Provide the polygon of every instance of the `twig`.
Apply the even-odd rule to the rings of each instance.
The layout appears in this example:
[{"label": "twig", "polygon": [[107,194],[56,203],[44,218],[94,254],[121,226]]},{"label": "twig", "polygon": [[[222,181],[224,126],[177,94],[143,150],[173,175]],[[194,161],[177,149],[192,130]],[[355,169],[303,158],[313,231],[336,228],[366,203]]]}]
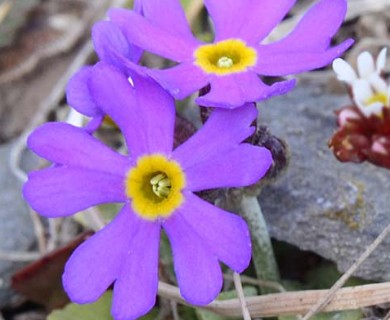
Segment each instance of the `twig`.
[{"label": "twig", "polygon": [[173,300],[170,300],[170,306],[172,311],[172,315],[174,320],[180,320],[180,318],[177,308],[177,302]]},{"label": "twig", "polygon": [[24,252],[8,251],[10,252],[0,250],[0,260],[10,261],[17,262],[28,262],[36,260],[42,256],[41,253],[37,252]]},{"label": "twig", "polygon": [[155,318],[155,320],[164,320],[171,315],[172,311],[171,306],[171,301],[173,300],[166,299],[162,297],[159,300],[159,310],[157,315]]},{"label": "twig", "polygon": [[[307,290],[300,291],[280,293],[251,297],[246,297],[246,301],[248,309],[252,317],[273,317],[285,315],[295,315],[304,314],[309,311],[312,305],[327,295],[328,290]],[[374,284],[343,288],[336,292],[334,299],[322,310],[326,312],[356,309],[380,304],[390,302],[390,282]],[[206,306],[200,307],[202,308],[227,317],[242,317],[242,311],[239,299],[231,299],[229,300],[216,300]],[[158,291],[160,296],[165,298],[172,299],[182,304],[189,305],[181,296],[178,288],[160,281]]]},{"label": "twig", "polygon": [[335,298],[337,292],[345,283],[357,269],[383,241],[390,232],[390,223],[364,252],[358,259],[340,278],[332,287],[332,288],[328,290],[327,294],[320,299],[309,311],[304,317],[303,320],[307,320],[320,311],[333,299]]},{"label": "twig", "polygon": [[0,4],[0,24],[2,23],[10,11],[14,3],[9,0],[5,0],[4,2]]},{"label": "twig", "polygon": [[237,293],[238,299],[239,299],[242,311],[242,315],[244,319],[245,320],[251,320],[251,316],[248,310],[246,302],[245,297],[243,290],[241,281],[240,276],[238,273],[234,272],[233,275],[234,282]]},{"label": "twig", "polygon": [[390,310],[385,316],[383,319],[384,320],[389,320],[390,318]]},{"label": "twig", "polygon": [[[252,278],[248,276],[244,275],[240,276],[242,283],[245,283],[255,285],[260,287],[267,287],[272,289],[278,292],[286,292],[286,291],[282,285],[276,282],[259,279]],[[231,280],[233,280],[233,275],[228,274],[224,273],[224,279]]]},{"label": "twig", "polygon": [[59,230],[61,223],[63,219],[59,218],[60,219],[48,219],[49,229],[49,235],[46,248],[47,252],[49,252],[57,248],[59,239]]},{"label": "twig", "polygon": [[35,211],[30,208],[29,207],[28,211],[33,224],[35,235],[37,239],[39,252],[42,254],[46,253],[46,243],[45,230],[42,222],[39,216]]}]

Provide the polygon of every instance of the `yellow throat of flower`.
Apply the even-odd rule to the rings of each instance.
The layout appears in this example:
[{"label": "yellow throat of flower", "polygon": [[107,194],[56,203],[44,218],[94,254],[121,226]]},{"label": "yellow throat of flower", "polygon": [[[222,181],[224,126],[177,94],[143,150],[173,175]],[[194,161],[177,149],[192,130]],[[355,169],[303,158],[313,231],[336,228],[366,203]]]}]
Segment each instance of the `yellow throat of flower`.
[{"label": "yellow throat of flower", "polygon": [[375,103],[380,103],[384,106],[388,106],[389,102],[389,97],[386,92],[377,92],[367,99],[364,103],[367,106],[371,105]]},{"label": "yellow throat of flower", "polygon": [[194,52],[195,64],[201,68],[204,72],[219,75],[223,75],[245,71],[249,67],[256,65],[257,55],[255,49],[246,45],[242,40],[234,39],[229,39],[227,40],[221,41],[214,44],[209,44],[201,46]]},{"label": "yellow throat of flower", "polygon": [[182,194],[182,190],[185,185],[185,176],[183,171],[178,163],[168,159],[165,156],[158,154],[143,156],[138,159],[136,166],[129,170],[126,177],[125,184],[127,196],[132,200],[132,209],[141,217],[148,220],[155,220],[161,217],[165,218],[171,215],[182,203],[184,198]]}]

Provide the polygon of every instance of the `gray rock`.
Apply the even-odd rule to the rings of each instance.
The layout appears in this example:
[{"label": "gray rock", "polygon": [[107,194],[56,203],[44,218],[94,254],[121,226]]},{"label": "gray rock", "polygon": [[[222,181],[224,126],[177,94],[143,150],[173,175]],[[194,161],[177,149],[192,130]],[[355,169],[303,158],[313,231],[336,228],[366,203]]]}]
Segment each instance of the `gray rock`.
[{"label": "gray rock", "polygon": [[[29,215],[27,206],[21,196],[21,184],[10,171],[8,163],[8,159],[12,144],[5,144],[0,146],[0,237],[0,251],[27,251],[33,247],[35,240],[35,236],[33,226]],[[2,260],[0,260],[0,308],[2,308],[10,302],[14,294],[10,288],[10,278],[14,272],[24,265],[23,264]]]},{"label": "gray rock", "polygon": [[[390,222],[390,171],[365,163],[361,164],[341,163],[337,161],[326,145],[336,127],[333,110],[347,105],[349,101],[347,95],[335,96],[323,89],[312,85],[300,85],[296,90],[285,96],[270,99],[260,105],[260,122],[267,125],[275,135],[287,141],[291,151],[291,161],[286,173],[274,184],[265,188],[259,198],[272,236],[277,239],[293,244],[304,250],[309,250],[335,262],[341,272],[347,270],[354,261]],[[372,280],[390,280],[390,237],[384,242],[357,271],[355,275]]]}]

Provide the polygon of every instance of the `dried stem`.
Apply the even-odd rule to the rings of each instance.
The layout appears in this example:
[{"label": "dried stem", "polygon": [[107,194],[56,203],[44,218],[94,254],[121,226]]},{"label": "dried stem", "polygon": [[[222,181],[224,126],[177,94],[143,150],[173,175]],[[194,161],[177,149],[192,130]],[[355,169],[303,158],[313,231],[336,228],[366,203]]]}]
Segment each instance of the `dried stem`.
[{"label": "dried stem", "polygon": [[38,248],[40,253],[43,254],[47,252],[46,247],[46,243],[45,232],[43,224],[40,218],[36,212],[30,208],[29,209],[29,214],[32,221],[35,234],[38,244]]},{"label": "dried stem", "polygon": [[233,275],[234,282],[237,293],[238,298],[240,302],[242,311],[243,319],[246,320],[251,320],[251,317],[246,304],[245,296],[243,290],[241,281],[240,276],[238,273],[234,272]]},{"label": "dried stem", "polygon": [[180,320],[180,318],[177,308],[177,302],[173,300],[170,300],[170,306],[172,311],[172,315],[174,320]]},{"label": "dried stem", "polygon": [[26,252],[6,251],[0,251],[0,260],[18,262],[28,262],[36,260],[41,257],[41,253],[37,252]]},{"label": "dried stem", "polygon": [[[245,283],[258,286],[261,288],[262,287],[266,287],[271,289],[276,292],[286,292],[286,291],[282,285],[276,282],[252,278],[248,276],[244,275],[240,275],[240,276],[242,283]],[[224,273],[224,279],[227,280],[233,280],[233,275]]]},{"label": "dried stem", "polygon": [[307,320],[320,311],[333,299],[335,298],[337,291],[341,288],[357,269],[383,241],[390,232],[390,225],[388,225],[375,240],[365,251],[358,259],[329,290],[327,294],[320,299],[310,310],[305,316],[302,320]]},{"label": "dried stem", "polygon": [[[328,290],[306,290],[304,291],[287,292],[251,297],[246,297],[246,301],[248,309],[252,317],[274,317],[286,315],[298,315],[307,313],[315,302],[321,300],[328,294]],[[328,312],[346,310],[356,309],[390,302],[390,282],[385,283],[372,284],[343,288],[336,292],[334,298],[329,304],[325,306],[324,311]],[[242,310],[240,301],[236,299],[220,301],[216,300],[206,306],[200,307],[202,308],[227,317],[242,317]],[[189,305],[181,296],[178,288],[160,281],[158,293],[162,297],[174,300],[182,304]]]}]

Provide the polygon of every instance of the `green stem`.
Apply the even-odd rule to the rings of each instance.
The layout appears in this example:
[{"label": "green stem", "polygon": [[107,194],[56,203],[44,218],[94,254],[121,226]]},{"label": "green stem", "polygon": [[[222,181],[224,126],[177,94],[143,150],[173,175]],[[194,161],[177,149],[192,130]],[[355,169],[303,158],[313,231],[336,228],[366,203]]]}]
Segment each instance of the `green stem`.
[{"label": "green stem", "polygon": [[[271,281],[279,283],[280,281],[280,277],[278,267],[275,258],[267,226],[260,207],[257,197],[243,194],[239,196],[238,201],[234,201],[237,209],[249,225],[252,241],[252,257],[257,277],[262,280]],[[274,292],[271,288],[262,286],[261,289],[262,294]]]}]

